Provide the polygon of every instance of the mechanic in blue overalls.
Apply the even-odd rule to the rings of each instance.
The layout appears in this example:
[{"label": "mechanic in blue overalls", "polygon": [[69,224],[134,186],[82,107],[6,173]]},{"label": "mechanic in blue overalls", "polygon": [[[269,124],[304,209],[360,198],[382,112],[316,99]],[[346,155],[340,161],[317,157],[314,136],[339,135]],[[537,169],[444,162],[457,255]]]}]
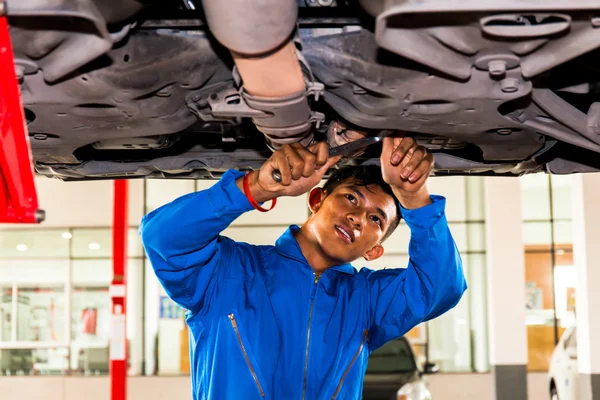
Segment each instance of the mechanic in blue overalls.
[{"label": "mechanic in blue overalls", "polygon": [[[220,235],[237,217],[253,209],[265,210],[262,203],[284,196],[298,196],[312,189],[340,157],[329,158],[327,145],[323,143],[307,148],[297,144],[283,146],[258,170],[247,174],[231,169],[212,188],[183,196],[145,216],[140,228],[143,243],[156,274],[169,296],[188,311],[186,316],[190,337],[193,399],[360,399],[369,354],[388,341],[398,338],[417,325],[440,315],[456,305],[466,288],[460,256],[450,232],[445,215],[445,198],[429,194],[425,184],[433,165],[433,156],[409,137],[390,137],[384,139],[380,166],[344,167],[336,170],[322,188],[313,188],[308,197],[311,215],[301,227],[292,226],[271,246],[259,246],[235,241]],[[384,255],[383,242],[396,228],[403,217],[411,231],[409,250],[410,260],[406,268],[357,271],[350,263],[361,257],[372,261]],[[282,183],[275,182],[272,175],[275,170],[281,171]]]}]

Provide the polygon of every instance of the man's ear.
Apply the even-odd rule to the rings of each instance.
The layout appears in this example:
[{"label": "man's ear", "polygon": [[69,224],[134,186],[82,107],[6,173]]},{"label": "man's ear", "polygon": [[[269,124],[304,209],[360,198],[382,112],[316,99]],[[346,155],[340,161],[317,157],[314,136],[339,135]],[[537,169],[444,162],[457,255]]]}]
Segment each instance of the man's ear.
[{"label": "man's ear", "polygon": [[313,214],[316,213],[321,206],[323,201],[325,197],[325,193],[322,188],[318,187],[317,187],[313,189],[312,189],[308,197],[308,204],[310,209]]},{"label": "man's ear", "polygon": [[384,249],[382,244],[378,244],[363,254],[363,258],[368,261],[372,261],[377,259],[381,257],[384,253]]}]

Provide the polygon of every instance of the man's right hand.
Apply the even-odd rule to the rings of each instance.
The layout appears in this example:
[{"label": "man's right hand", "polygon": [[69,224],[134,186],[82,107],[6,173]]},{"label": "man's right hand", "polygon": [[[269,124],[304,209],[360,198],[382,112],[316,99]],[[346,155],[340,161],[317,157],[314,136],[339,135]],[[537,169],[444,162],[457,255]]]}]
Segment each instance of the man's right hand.
[{"label": "man's right hand", "polygon": [[[283,146],[280,150],[274,152],[270,158],[264,163],[258,172],[252,173],[249,177],[249,184],[251,193],[255,200],[260,203],[282,196],[298,196],[307,192],[319,183],[328,169],[340,160],[341,156],[328,158],[328,145],[324,141],[306,148],[298,143]],[[282,178],[281,184],[272,179],[274,170],[279,170]],[[237,185],[243,193],[243,180],[238,178]]]}]

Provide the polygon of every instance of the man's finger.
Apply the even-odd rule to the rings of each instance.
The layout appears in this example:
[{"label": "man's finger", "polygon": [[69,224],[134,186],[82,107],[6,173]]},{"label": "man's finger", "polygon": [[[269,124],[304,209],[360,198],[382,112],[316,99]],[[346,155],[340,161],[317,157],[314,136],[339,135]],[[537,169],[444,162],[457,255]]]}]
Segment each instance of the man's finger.
[{"label": "man's finger", "polygon": [[302,172],[302,176],[306,177],[310,177],[314,171],[316,166],[317,156],[306,148],[298,148],[296,150],[298,154],[303,160],[304,164]]},{"label": "man's finger", "polygon": [[325,142],[320,142],[311,151],[317,155],[316,166],[318,167],[323,165],[327,162],[328,158],[329,148],[328,144]]},{"label": "man's finger", "polygon": [[281,176],[281,180],[280,184],[284,186],[290,186],[292,179],[292,175],[289,162],[286,156],[283,152],[275,152],[272,160],[272,164],[273,170],[278,170]]},{"label": "man's finger", "polygon": [[400,164],[400,163],[404,158],[408,152],[415,144],[415,140],[411,137],[403,137],[391,155],[390,161],[392,165],[396,166]]},{"label": "man's finger", "polygon": [[413,182],[409,181],[412,187],[416,188],[420,188],[424,185],[430,174],[431,170],[431,169],[428,168],[418,179]]},{"label": "man's finger", "polygon": [[431,167],[429,163],[427,161],[423,160],[411,173],[408,177],[409,182],[414,183],[421,179],[424,176],[428,176],[430,171],[431,171]]},{"label": "man's finger", "polygon": [[297,149],[292,146],[283,146],[282,149],[288,161],[288,163],[292,170],[292,179],[296,180],[300,178],[302,175],[304,167],[304,162],[301,156],[298,154]]},{"label": "man's finger", "polygon": [[412,153],[409,160],[405,163],[404,167],[401,171],[401,177],[404,179],[408,179],[409,177],[421,162],[425,156],[425,152],[423,148],[419,147],[416,147]]}]

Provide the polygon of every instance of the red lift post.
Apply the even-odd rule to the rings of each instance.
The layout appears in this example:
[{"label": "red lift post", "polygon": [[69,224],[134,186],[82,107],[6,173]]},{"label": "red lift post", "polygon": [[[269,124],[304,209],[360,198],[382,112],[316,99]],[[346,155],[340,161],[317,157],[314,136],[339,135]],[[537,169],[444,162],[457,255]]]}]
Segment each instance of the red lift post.
[{"label": "red lift post", "polygon": [[[44,220],[44,212],[38,209],[38,201],[35,187],[33,167],[28,135],[20,95],[19,85],[15,70],[14,59],[5,12],[6,6],[4,0],[0,0],[0,223],[38,223]],[[113,238],[113,279],[110,289],[111,305],[110,365],[111,400],[126,400],[127,356],[126,319],[126,279],[128,216],[128,181],[114,181]]]},{"label": "red lift post", "polygon": [[128,350],[126,332],[126,300],[127,246],[128,222],[128,182],[124,180],[116,180],[114,184],[113,234],[113,279],[110,290],[112,303],[111,308],[110,365],[111,400],[125,400],[127,396],[127,378]]},{"label": "red lift post", "polygon": [[44,212],[38,209],[38,204],[28,134],[24,118],[17,77],[15,71],[14,59],[5,12],[6,5],[4,1],[0,0],[0,223],[38,223],[44,220]]}]

